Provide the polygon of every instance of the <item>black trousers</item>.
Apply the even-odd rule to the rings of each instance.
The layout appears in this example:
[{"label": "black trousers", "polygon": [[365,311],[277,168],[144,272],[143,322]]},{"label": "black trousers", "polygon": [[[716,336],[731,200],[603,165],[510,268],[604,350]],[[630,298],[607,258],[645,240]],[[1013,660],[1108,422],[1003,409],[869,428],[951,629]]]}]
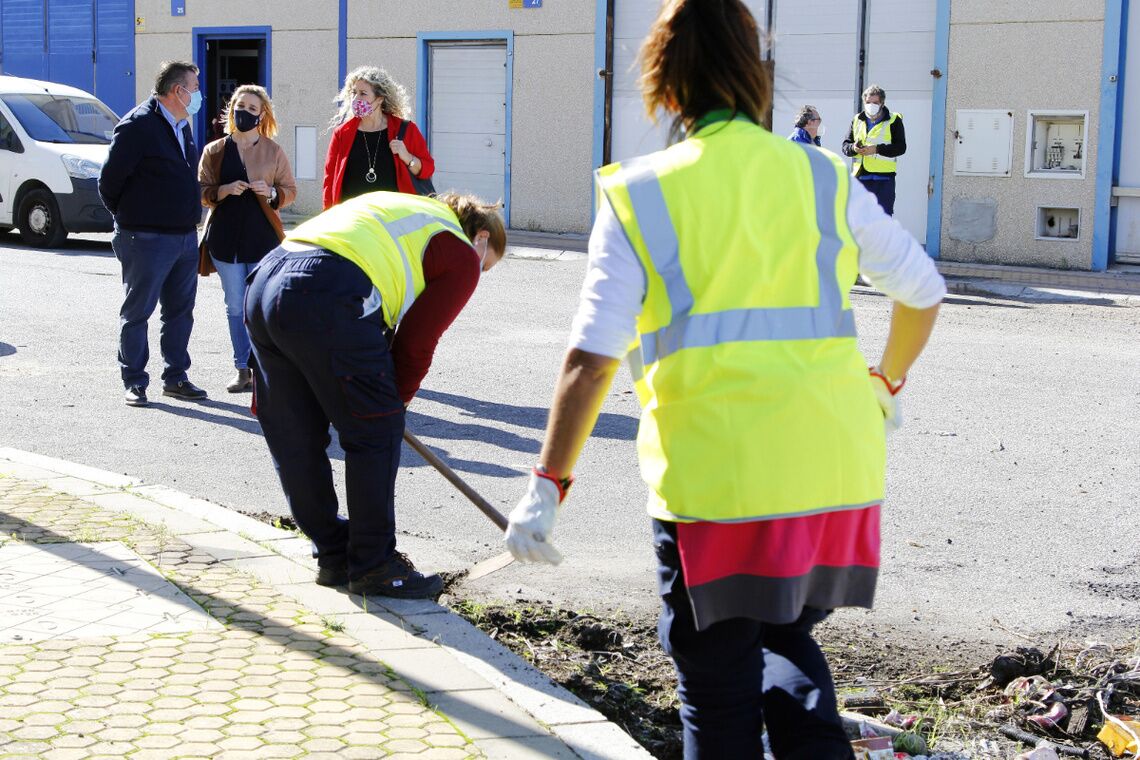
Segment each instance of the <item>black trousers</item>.
[{"label": "black trousers", "polygon": [[663,648],[673,658],[678,675],[685,760],[719,760],[723,758],[759,758],[763,757],[762,733],[767,723],[770,749],[778,760],[851,760],[854,755],[839,718],[833,682],[824,655],[811,635],[812,626],[826,618],[830,611],[806,608],[798,621],[780,626],[742,617],[720,621],[699,632],[696,628],[681,566],[674,524],[653,520],[653,530],[663,608],[659,623],[659,635]]},{"label": "black trousers", "polygon": [[[362,270],[347,259],[327,251],[287,252],[279,248],[267,255],[251,275],[245,301],[245,317],[252,344],[257,414],[292,513],[300,529],[312,540],[319,565],[336,567],[347,563],[349,577],[355,579],[384,563],[395,550],[394,484],[399,465],[405,417],[380,309],[362,318],[364,299],[372,292],[372,284]],[[339,517],[328,453],[330,422],[345,453],[347,521]]]},{"label": "black trousers", "polygon": [[894,175],[883,175],[880,179],[860,179],[864,187],[875,196],[884,212],[893,217],[896,194],[896,179]]}]

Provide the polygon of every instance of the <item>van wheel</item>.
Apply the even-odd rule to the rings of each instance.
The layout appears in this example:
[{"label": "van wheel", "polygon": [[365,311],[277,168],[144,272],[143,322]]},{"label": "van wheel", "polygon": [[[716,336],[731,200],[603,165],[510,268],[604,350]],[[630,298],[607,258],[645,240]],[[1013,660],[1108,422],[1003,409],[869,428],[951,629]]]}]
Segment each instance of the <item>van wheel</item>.
[{"label": "van wheel", "polygon": [[63,225],[58,206],[52,193],[44,189],[35,189],[25,195],[20,207],[18,225],[22,240],[29,245],[37,247],[52,248],[61,245],[67,237],[67,232]]}]

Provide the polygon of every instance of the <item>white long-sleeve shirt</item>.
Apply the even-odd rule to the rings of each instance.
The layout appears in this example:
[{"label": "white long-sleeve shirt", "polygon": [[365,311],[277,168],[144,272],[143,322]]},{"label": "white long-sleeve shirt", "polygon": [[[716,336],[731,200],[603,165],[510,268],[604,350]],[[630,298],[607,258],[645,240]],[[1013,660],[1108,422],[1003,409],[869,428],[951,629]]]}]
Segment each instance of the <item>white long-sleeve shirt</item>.
[{"label": "white long-sleeve shirt", "polygon": [[[646,291],[645,273],[610,205],[605,201],[598,212],[588,245],[588,266],[569,340],[570,347],[617,359],[623,358],[636,337],[636,320],[641,310]],[[847,210],[848,225],[859,248],[859,271],[877,288],[894,300],[916,309],[927,308],[940,302],[946,293],[945,282],[917,240],[895,220],[883,212],[876,199],[858,182],[851,182]]]}]

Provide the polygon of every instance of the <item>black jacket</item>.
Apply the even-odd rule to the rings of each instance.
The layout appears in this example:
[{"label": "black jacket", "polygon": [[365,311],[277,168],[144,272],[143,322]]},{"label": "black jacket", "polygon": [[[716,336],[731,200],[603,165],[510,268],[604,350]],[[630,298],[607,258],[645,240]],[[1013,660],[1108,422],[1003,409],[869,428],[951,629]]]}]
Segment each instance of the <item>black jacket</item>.
[{"label": "black jacket", "polygon": [[[906,152],[905,130],[902,117],[900,115],[890,126],[891,144],[882,144],[878,146],[878,154],[888,158],[897,158]],[[853,157],[857,155],[854,149],[854,117],[842,146],[842,151],[845,156]],[[867,125],[867,130],[871,129],[870,122],[865,112],[861,111],[855,118],[862,119]],[[891,112],[884,106],[882,110],[885,119],[891,118]],[[860,167],[857,177],[867,174],[875,174]]]},{"label": "black jacket", "polygon": [[116,225],[124,229],[176,233],[190,232],[196,228],[202,217],[202,210],[198,172],[198,155],[195,147],[185,157],[171,126],[160,111],[157,99],[153,96],[123,117],[115,128],[107,160],[101,172],[98,187],[103,203],[115,217]]}]

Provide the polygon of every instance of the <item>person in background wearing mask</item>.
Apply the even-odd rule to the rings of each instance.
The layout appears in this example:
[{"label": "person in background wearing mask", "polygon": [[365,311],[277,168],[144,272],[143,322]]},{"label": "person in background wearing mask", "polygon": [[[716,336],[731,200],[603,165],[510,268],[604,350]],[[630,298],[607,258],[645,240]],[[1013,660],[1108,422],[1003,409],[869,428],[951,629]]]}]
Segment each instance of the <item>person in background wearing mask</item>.
[{"label": "person in background wearing mask", "polygon": [[161,351],[164,363],[162,394],[186,400],[205,400],[207,393],[189,381],[187,372],[191,363],[188,351],[197,285],[198,247],[197,226],[201,219],[200,187],[197,176],[198,153],[188,119],[199,111],[202,97],[199,91],[198,68],[190,62],[164,61],[157,75],[152,96],[125,115],[115,128],[108,155],[97,184],[103,203],[116,220],[112,247],[122,267],[124,298],[120,313],[119,365],[125,390],[124,399],[128,406],[147,406],[148,319],[161,303]]},{"label": "person in background wearing mask", "polygon": [[816,107],[809,105],[804,105],[797,112],[794,131],[788,137],[790,141],[806,144],[821,146],[821,139],[825,133],[825,129],[821,124],[821,118]]},{"label": "person in background wearing mask", "polygon": [[199,171],[202,204],[212,209],[205,242],[222,282],[236,374],[226,388],[231,393],[252,390],[252,373],[248,364],[251,348],[243,313],[246,278],[260,260],[283,240],[278,210],[292,203],[296,196],[296,183],[285,151],[272,139],[278,131],[269,94],[263,87],[247,84],[237,88],[230,99],[225,118],[225,138],[211,143],[204,149]]},{"label": "person in background wearing mask", "polygon": [[862,94],[864,109],[853,118],[851,128],[842,146],[843,154],[854,159],[853,174],[877,199],[880,205],[887,214],[893,216],[896,190],[896,159],[906,152],[905,132],[901,114],[888,110],[885,105],[886,93],[879,85],[872,84]]},{"label": "person in background wearing mask", "polygon": [[[435,165],[420,130],[410,118],[407,91],[384,70],[374,66],[362,66],[349,73],[338,99],[341,105],[330,126],[333,130],[325,164],[323,183],[323,208],[327,209],[340,202],[368,192],[390,191],[417,194],[411,177],[426,180],[434,174]],[[401,140],[400,133],[403,125],[405,130]]]}]

